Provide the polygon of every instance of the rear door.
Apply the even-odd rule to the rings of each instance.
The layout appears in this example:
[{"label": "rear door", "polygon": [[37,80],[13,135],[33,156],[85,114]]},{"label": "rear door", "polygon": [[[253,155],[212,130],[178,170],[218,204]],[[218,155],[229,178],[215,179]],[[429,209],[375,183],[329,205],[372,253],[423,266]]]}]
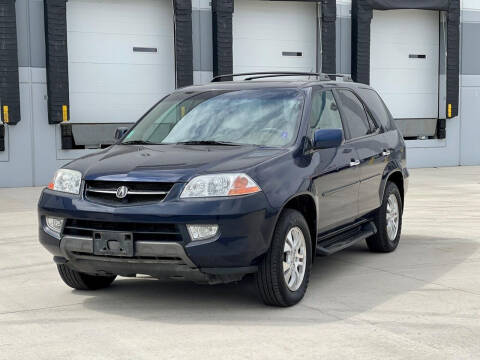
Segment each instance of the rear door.
[{"label": "rear door", "polygon": [[[353,221],[358,215],[357,201],[359,186],[359,167],[350,165],[359,159],[352,144],[343,143],[339,148],[315,150],[312,156],[312,162],[315,166],[313,183],[318,205],[318,231],[321,233]],[[331,90],[325,90],[321,88],[314,88],[312,94],[312,105],[310,119],[309,137],[313,142],[313,135],[316,130],[338,128],[345,130],[335,98]]]},{"label": "rear door", "polygon": [[358,196],[358,216],[360,217],[380,206],[380,187],[383,171],[386,164],[385,159],[388,154],[380,128],[354,92],[348,89],[338,89],[336,92],[338,96],[341,107],[342,118],[348,127],[349,131],[349,136],[346,142],[349,146],[353,147],[358,155],[358,160],[355,164],[359,169],[360,182]]}]

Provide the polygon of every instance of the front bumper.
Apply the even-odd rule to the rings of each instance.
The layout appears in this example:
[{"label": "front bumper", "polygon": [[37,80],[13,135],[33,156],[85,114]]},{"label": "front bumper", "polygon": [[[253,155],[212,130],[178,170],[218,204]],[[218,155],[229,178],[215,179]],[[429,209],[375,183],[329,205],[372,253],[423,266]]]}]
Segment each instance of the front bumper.
[{"label": "front bumper", "polygon": [[94,256],[93,251],[93,240],[83,237],[63,236],[60,243],[60,249],[63,255],[54,257],[56,263],[67,263],[70,268],[80,272],[99,275],[109,275],[114,274],[129,277],[139,274],[145,274],[160,279],[188,280],[200,283],[223,283],[240,280],[245,274],[257,271],[256,266],[218,269],[214,268],[200,269],[191,261],[180,244],[176,243],[139,241],[135,245],[135,258],[123,258],[103,256]]},{"label": "front bumper", "polygon": [[[66,263],[75,270],[93,274],[115,274],[125,276],[144,274],[160,278],[184,279],[208,283],[235,281],[247,273],[255,272],[259,261],[269,247],[276,217],[262,193],[229,199],[178,200],[138,206],[111,207],[93,203],[79,197],[60,194],[47,189],[43,192],[39,202],[39,239],[43,246],[53,254],[57,262]],[[151,224],[162,223],[175,224],[180,230],[181,238],[174,241],[151,241],[144,239],[134,242],[134,257],[127,258],[121,257],[98,256],[93,254],[93,238],[86,236],[58,235],[50,231],[45,224],[46,215],[72,219],[115,222],[119,223],[138,222]],[[191,241],[186,230],[186,224],[219,224],[219,236],[212,239],[195,242]]]}]

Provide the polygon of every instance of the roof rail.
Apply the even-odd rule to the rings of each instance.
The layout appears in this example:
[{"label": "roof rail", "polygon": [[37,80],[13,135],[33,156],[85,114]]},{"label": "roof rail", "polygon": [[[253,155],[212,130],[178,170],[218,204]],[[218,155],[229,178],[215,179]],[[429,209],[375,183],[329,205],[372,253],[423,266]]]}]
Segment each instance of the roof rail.
[{"label": "roof rail", "polygon": [[227,77],[250,76],[244,80],[252,80],[262,78],[276,77],[287,76],[314,76],[321,80],[331,80],[326,74],[309,72],[250,72],[252,73],[247,73],[227,74],[216,76],[210,82],[219,82],[223,78]]},{"label": "roof rail", "polygon": [[346,74],[323,74],[329,77],[330,79],[334,78],[341,77],[343,81],[353,82],[353,81],[350,75]]}]

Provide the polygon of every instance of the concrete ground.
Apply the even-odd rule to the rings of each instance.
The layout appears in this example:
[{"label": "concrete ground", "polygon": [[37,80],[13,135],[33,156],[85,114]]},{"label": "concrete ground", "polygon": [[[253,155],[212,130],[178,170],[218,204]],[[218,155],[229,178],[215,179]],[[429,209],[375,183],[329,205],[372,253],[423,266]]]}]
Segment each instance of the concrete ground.
[{"label": "concrete ground", "polygon": [[392,254],[370,254],[363,243],[327,258],[317,258],[306,297],[298,306],[284,309],[266,307],[258,302],[250,282],[244,281],[238,285],[204,286],[187,283],[165,283],[150,279],[118,279],[110,289],[94,292],[73,291],[62,283],[50,256],[37,242],[37,223],[35,207],[41,189],[0,189],[0,359],[284,359],[347,359],[398,358],[421,359],[480,359],[480,167],[449,168],[413,170],[405,210],[403,234],[399,248]]}]

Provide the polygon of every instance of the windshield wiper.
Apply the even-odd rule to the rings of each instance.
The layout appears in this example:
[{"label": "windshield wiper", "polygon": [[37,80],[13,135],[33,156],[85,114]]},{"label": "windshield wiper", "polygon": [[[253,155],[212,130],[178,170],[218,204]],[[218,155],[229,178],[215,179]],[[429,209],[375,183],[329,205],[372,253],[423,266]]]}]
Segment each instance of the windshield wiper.
[{"label": "windshield wiper", "polygon": [[188,145],[213,145],[232,146],[238,146],[241,144],[230,142],[219,141],[209,140],[191,140],[193,141],[188,141],[178,142],[175,144]]},{"label": "windshield wiper", "polygon": [[120,144],[129,145],[160,145],[159,143],[151,142],[152,141],[137,140],[134,140],[130,141],[123,142]]}]

